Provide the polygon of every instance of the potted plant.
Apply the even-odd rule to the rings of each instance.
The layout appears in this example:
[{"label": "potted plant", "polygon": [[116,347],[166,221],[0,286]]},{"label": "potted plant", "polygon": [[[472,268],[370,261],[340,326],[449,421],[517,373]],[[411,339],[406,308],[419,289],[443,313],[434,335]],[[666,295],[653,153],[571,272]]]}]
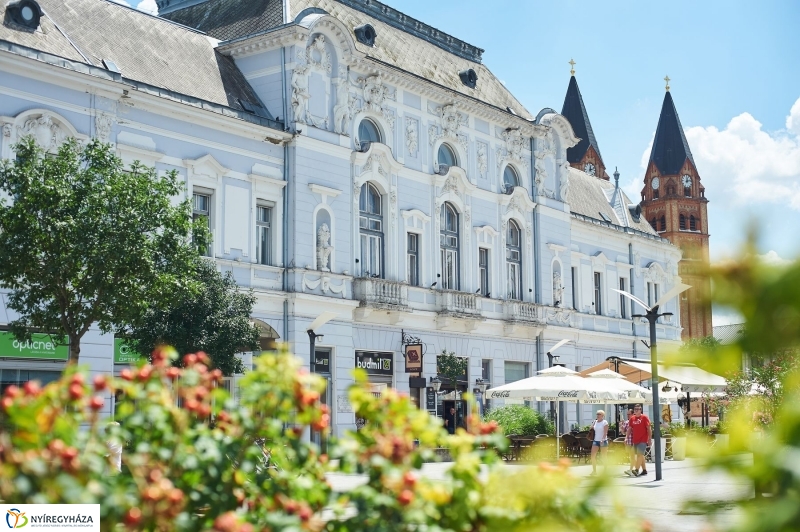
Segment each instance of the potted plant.
[{"label": "potted plant", "polygon": [[669,432],[672,436],[672,454],[673,460],[680,461],[685,460],[686,454],[687,435],[690,429],[689,430],[683,422],[674,422],[669,424]]}]

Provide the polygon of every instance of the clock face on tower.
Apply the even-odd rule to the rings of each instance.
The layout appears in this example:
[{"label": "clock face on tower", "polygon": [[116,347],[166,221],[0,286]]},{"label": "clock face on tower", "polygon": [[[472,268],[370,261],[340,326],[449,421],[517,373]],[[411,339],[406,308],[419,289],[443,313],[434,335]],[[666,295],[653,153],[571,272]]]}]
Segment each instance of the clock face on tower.
[{"label": "clock face on tower", "polygon": [[595,176],[596,174],[596,169],[594,164],[590,163],[586,163],[584,166],[584,172],[588,174],[588,175]]},{"label": "clock face on tower", "polygon": [[654,190],[658,190],[660,185],[660,181],[658,177],[654,177],[651,182],[651,186]]},{"label": "clock face on tower", "polygon": [[692,179],[691,178],[688,174],[684,174],[682,177],[682,183],[685,189],[691,187],[692,183]]}]

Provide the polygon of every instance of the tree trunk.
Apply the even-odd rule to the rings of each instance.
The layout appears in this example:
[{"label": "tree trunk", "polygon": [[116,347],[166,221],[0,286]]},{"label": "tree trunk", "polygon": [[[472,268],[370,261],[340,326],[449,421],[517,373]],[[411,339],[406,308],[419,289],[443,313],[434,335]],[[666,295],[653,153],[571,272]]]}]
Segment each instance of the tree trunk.
[{"label": "tree trunk", "polygon": [[80,347],[80,343],[81,337],[76,335],[69,335],[69,364],[79,364]]}]

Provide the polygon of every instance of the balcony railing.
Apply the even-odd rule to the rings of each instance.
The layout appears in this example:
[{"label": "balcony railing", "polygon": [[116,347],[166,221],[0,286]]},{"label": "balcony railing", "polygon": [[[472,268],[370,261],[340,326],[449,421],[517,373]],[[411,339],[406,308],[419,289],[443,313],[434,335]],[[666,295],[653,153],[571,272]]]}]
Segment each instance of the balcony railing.
[{"label": "balcony railing", "polygon": [[362,306],[389,307],[404,307],[408,306],[408,287],[406,284],[388,280],[376,278],[365,278],[355,278],[353,286],[355,298],[359,300]]},{"label": "balcony railing", "polygon": [[505,319],[513,321],[518,321],[534,323],[544,323],[542,307],[534,303],[515,300],[509,300],[504,303],[504,315]]},{"label": "balcony railing", "polygon": [[481,315],[481,300],[482,298],[472,293],[446,290],[438,291],[437,298],[439,312],[450,314]]}]

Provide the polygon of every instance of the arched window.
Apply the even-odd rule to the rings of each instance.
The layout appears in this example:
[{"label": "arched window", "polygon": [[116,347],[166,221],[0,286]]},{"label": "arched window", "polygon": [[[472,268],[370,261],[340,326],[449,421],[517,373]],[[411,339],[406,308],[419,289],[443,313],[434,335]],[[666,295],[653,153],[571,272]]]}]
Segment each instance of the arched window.
[{"label": "arched window", "polygon": [[437,161],[440,166],[444,165],[448,167],[457,166],[457,159],[454,151],[448,144],[442,143],[438,150],[437,157]]},{"label": "arched window", "polygon": [[521,260],[521,232],[519,227],[512,219],[508,224],[506,244],[507,284],[507,295],[508,299],[522,299]]},{"label": "arched window", "polygon": [[375,186],[370,183],[365,183],[361,188],[359,210],[359,222],[361,250],[360,254],[361,272],[363,276],[374,277],[383,277],[383,227],[381,197],[380,193]]},{"label": "arched window", "polygon": [[519,179],[517,174],[513,167],[507,165],[504,170],[503,175],[503,183],[505,191],[510,191],[514,187],[520,186]]},{"label": "arched window", "polygon": [[697,220],[692,214],[690,217],[690,230],[692,231],[696,231],[697,229]]},{"label": "arched window", "polygon": [[665,215],[662,215],[660,219],[660,231],[662,231],[662,232],[667,230],[666,223],[666,219]]},{"label": "arched window", "polygon": [[373,142],[379,143],[383,142],[380,130],[376,124],[371,119],[364,119],[359,123],[358,133],[359,143]]},{"label": "arched window", "polygon": [[459,259],[458,255],[459,249],[459,227],[458,214],[454,207],[449,203],[445,203],[442,207],[440,217],[440,242],[441,254],[442,276],[441,280],[443,289],[456,290],[459,288]]},{"label": "arched window", "polygon": [[658,231],[657,221],[656,218],[651,218],[649,222],[652,228],[656,231]]},{"label": "arched window", "polygon": [[679,229],[682,230],[686,230],[686,217],[684,214],[680,214],[679,219]]}]

